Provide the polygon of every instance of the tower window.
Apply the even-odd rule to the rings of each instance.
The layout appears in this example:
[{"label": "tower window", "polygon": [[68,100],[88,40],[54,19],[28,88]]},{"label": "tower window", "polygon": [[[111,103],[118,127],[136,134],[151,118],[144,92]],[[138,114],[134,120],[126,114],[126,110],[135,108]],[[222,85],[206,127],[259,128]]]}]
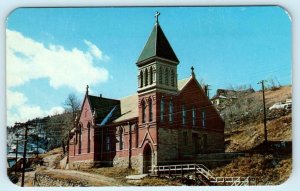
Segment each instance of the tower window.
[{"label": "tower window", "polygon": [[185,125],[186,123],[186,112],[185,105],[182,105],[182,124]]},{"label": "tower window", "polygon": [[149,121],[151,122],[153,120],[153,116],[152,105],[152,100],[150,97],[149,102]]},{"label": "tower window", "polygon": [[145,123],[146,121],[146,105],[144,100],[142,100],[142,122]]},{"label": "tower window", "polygon": [[148,69],[146,67],[145,74],[145,86],[149,85],[148,84]]},{"label": "tower window", "polygon": [[169,85],[169,70],[167,67],[165,70],[165,85]]},{"label": "tower window", "polygon": [[160,105],[160,120],[163,121],[164,119],[164,99],[162,99]]},{"label": "tower window", "polygon": [[171,70],[171,86],[174,87],[175,87],[175,79],[174,70]]},{"label": "tower window", "polygon": [[143,77],[144,79],[143,75],[143,71],[140,71],[140,88],[144,87],[143,86],[143,81],[144,83]]},{"label": "tower window", "polygon": [[205,128],[206,126],[206,112],[204,111],[202,111],[202,127]]},{"label": "tower window", "polygon": [[153,68],[151,66],[150,71],[150,84],[149,82],[150,85],[153,84]]},{"label": "tower window", "polygon": [[169,122],[173,122],[173,114],[174,116],[173,108],[173,104],[171,100],[169,103]]},{"label": "tower window", "polygon": [[195,126],[196,126],[196,110],[195,106],[193,106],[192,111],[192,125]]},{"label": "tower window", "polygon": [[163,68],[159,67],[159,84],[163,84],[163,80],[161,79],[163,79],[162,74],[162,69]]}]

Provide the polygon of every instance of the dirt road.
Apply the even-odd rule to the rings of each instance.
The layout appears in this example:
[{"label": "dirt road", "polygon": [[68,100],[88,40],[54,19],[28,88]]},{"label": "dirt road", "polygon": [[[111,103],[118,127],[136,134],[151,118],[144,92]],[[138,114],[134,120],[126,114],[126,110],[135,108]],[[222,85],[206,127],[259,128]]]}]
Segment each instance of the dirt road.
[{"label": "dirt road", "polygon": [[87,183],[88,184],[84,186],[124,186],[124,182],[120,182],[120,181],[113,178],[108,177],[101,175],[88,173],[79,171],[71,170],[51,169],[47,169],[49,170],[45,170],[41,172],[54,177],[56,178],[80,180]]}]

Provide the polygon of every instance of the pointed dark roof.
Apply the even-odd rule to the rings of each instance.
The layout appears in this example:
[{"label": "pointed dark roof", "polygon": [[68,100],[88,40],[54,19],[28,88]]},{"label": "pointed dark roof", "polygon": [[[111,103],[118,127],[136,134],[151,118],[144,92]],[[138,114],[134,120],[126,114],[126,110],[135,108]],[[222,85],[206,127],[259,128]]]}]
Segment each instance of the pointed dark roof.
[{"label": "pointed dark roof", "polygon": [[177,63],[179,63],[179,61],[165,35],[159,24],[160,23],[156,23],[152,31],[144,48],[139,58],[138,57],[137,65],[141,62],[151,58],[157,57],[173,61]]},{"label": "pointed dark roof", "polygon": [[[111,99],[107,98],[94,96],[90,95],[88,95],[88,101],[89,101],[92,112],[95,110],[97,114],[97,118],[101,120],[110,113],[111,110],[117,106],[118,107],[116,114],[117,115],[119,116],[120,115],[120,100]],[[116,118],[116,117],[117,116],[113,117]]]}]

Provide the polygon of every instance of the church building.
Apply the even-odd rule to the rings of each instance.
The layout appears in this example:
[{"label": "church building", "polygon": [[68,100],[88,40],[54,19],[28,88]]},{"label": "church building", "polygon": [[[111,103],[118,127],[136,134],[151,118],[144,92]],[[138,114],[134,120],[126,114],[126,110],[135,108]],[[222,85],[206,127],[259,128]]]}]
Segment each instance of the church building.
[{"label": "church building", "polygon": [[137,92],[119,100],[98,96],[89,95],[88,85],[82,105],[80,114],[75,121],[75,127],[69,143],[69,168],[84,168],[94,166],[106,166],[129,167],[135,168],[141,173],[147,172],[150,167],[158,165],[195,162],[201,154],[218,153],[224,152],[224,122],[217,111],[208,98],[206,93],[197,80],[192,66],[190,76],[181,80],[177,80],[177,68],[179,61],[164,33],[159,23],[157,13],[155,25],[136,63],[138,83]]}]

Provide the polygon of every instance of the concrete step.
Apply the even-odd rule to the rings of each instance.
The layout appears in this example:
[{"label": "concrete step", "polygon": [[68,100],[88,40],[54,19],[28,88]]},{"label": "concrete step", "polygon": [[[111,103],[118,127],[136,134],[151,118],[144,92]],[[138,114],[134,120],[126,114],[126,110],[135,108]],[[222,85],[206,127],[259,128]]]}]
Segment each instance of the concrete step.
[{"label": "concrete step", "polygon": [[126,179],[131,180],[140,180],[148,176],[148,174],[141,174],[137,175],[132,175],[126,176]]}]

